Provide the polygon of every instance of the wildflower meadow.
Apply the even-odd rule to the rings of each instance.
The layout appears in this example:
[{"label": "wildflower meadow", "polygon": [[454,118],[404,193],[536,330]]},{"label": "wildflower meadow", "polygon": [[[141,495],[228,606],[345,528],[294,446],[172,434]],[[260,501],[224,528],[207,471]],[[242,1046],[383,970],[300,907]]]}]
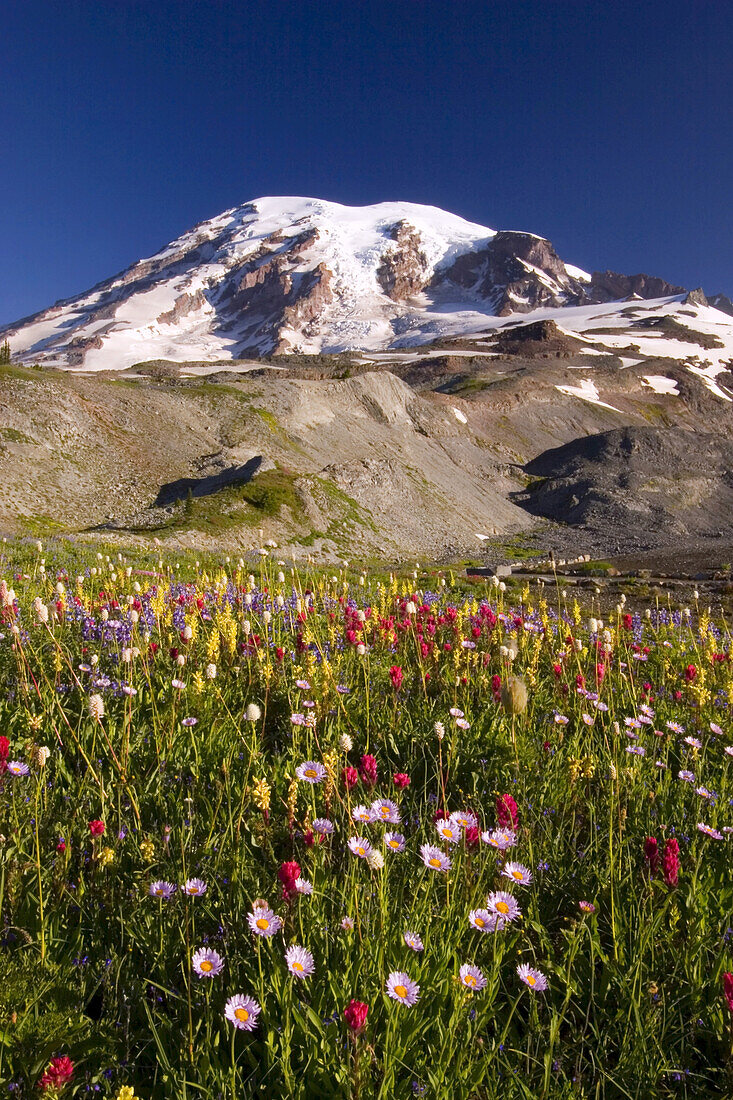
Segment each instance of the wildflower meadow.
[{"label": "wildflower meadow", "polygon": [[0,1079],[8,1096],[147,1098],[332,1097],[561,1098],[730,1097],[733,1005],[733,750],[731,638],[723,619],[695,602],[689,607],[584,604],[549,588],[455,581],[433,570],[395,575],[346,565],[321,571],[280,561],[276,547],[237,561],[17,542],[3,544],[0,564]]}]

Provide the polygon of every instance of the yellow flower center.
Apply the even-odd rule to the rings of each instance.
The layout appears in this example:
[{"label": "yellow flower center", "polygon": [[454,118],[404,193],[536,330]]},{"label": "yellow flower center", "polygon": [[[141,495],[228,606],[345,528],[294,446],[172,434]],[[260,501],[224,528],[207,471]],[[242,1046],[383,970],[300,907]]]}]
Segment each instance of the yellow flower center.
[{"label": "yellow flower center", "polygon": [[509,905],[505,902],[501,901],[496,904],[496,908],[500,913],[504,914],[509,912]]},{"label": "yellow flower center", "polygon": [[522,872],[517,870],[513,870],[511,873],[513,878],[518,881],[522,879]]},{"label": "yellow flower center", "polygon": [[380,813],[381,811],[381,816],[384,818],[388,817],[390,812],[388,807],[382,807]]},{"label": "yellow flower center", "polygon": [[361,856],[365,855],[365,849],[362,847],[357,847],[357,854]]},{"label": "yellow flower center", "polygon": [[430,866],[438,869],[441,865],[440,859],[433,857],[429,860]]},{"label": "yellow flower center", "polygon": [[485,923],[484,919],[476,916],[475,920],[475,924],[479,927],[484,927]]},{"label": "yellow flower center", "polygon": [[292,968],[298,972],[302,972],[304,969],[303,965],[299,962],[295,961],[292,964]]},{"label": "yellow flower center", "polygon": [[530,974],[531,975],[527,975],[526,981],[529,985],[533,986],[536,984],[536,980],[534,976]]},{"label": "yellow flower center", "polygon": [[305,770],[305,774],[307,778],[317,778],[317,773],[315,769],[310,768]]},{"label": "yellow flower center", "polygon": [[388,845],[393,848],[398,848],[399,846],[399,842],[393,839],[388,842]]},{"label": "yellow flower center", "polygon": [[476,986],[476,978],[471,975],[467,975],[464,979],[464,984],[472,988]]},{"label": "yellow flower center", "polygon": [[235,1018],[240,1021],[245,1022],[249,1019],[249,1013],[246,1009],[242,1008],[237,1008],[234,1012]]},{"label": "yellow flower center", "polygon": [[269,926],[269,921],[264,918],[258,918],[256,922],[257,927],[262,930],[266,930]]},{"label": "yellow flower center", "polygon": [[196,886],[191,886],[188,891],[190,895],[196,894],[199,892],[199,888]]},{"label": "yellow flower center", "polygon": [[403,985],[395,985],[394,990],[398,997],[403,998],[407,998],[407,988]]},{"label": "yellow flower center", "polygon": [[213,969],[213,965],[208,959],[200,963],[200,969],[205,972],[209,972]]}]

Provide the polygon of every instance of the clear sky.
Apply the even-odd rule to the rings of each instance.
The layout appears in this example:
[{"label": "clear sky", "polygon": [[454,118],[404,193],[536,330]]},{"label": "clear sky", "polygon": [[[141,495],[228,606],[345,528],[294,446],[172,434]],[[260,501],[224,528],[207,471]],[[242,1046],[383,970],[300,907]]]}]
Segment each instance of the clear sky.
[{"label": "clear sky", "polygon": [[582,267],[658,274],[680,284],[733,294],[733,8],[732,0],[511,0],[388,0],[235,0],[18,1],[4,5],[0,30],[0,224],[3,258],[0,268],[0,324],[77,293],[157,249],[199,221],[260,195],[309,195],[356,205],[396,199],[437,205],[492,228],[528,229],[551,238],[564,260]]}]

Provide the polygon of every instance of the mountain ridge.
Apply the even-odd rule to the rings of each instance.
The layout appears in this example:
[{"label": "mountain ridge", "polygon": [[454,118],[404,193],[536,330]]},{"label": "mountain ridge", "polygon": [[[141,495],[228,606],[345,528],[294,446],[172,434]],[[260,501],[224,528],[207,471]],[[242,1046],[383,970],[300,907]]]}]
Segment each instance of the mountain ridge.
[{"label": "mountain ridge", "polygon": [[[434,207],[405,202],[389,202],[357,207],[292,196],[257,198],[201,222],[159,250],[85,291],[0,329],[0,340],[8,339],[13,356],[20,361],[81,370],[125,369],[147,359],[218,361],[297,353],[312,354],[357,350],[380,352],[482,330],[500,318],[628,298],[659,299],[687,293],[684,289],[654,276],[584,271],[562,260],[548,239],[531,232],[484,227]],[[709,300],[725,313],[733,308],[723,294]]]}]

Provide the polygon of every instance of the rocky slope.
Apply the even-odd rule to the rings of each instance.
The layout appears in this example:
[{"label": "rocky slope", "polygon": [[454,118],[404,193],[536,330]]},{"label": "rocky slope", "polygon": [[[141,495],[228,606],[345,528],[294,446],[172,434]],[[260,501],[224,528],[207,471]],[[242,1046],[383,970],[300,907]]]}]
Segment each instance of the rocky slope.
[{"label": "rocky slope", "polygon": [[[272,537],[295,555],[471,558],[533,538],[538,549],[553,547],[567,553],[663,545],[667,539],[714,539],[730,528],[728,475],[733,427],[733,358],[725,314],[678,296],[665,300],[564,308],[563,320],[497,319],[498,327],[417,349],[379,353],[250,360],[215,364],[158,362],[133,371],[85,373],[0,366],[0,530],[20,533],[54,529],[194,544],[249,549]],[[646,441],[643,470],[632,453],[626,474],[624,447],[606,443],[630,428]],[[561,452],[556,466],[532,465],[566,443],[581,449]],[[718,449],[708,441],[713,425]]]},{"label": "rocky slope", "polygon": [[621,532],[654,529],[661,540],[697,538],[723,538],[733,530],[733,441],[709,433],[649,428],[628,427],[577,439],[566,445],[543,452],[523,467],[533,480],[527,490],[512,495],[530,513],[594,532],[615,526]]}]

